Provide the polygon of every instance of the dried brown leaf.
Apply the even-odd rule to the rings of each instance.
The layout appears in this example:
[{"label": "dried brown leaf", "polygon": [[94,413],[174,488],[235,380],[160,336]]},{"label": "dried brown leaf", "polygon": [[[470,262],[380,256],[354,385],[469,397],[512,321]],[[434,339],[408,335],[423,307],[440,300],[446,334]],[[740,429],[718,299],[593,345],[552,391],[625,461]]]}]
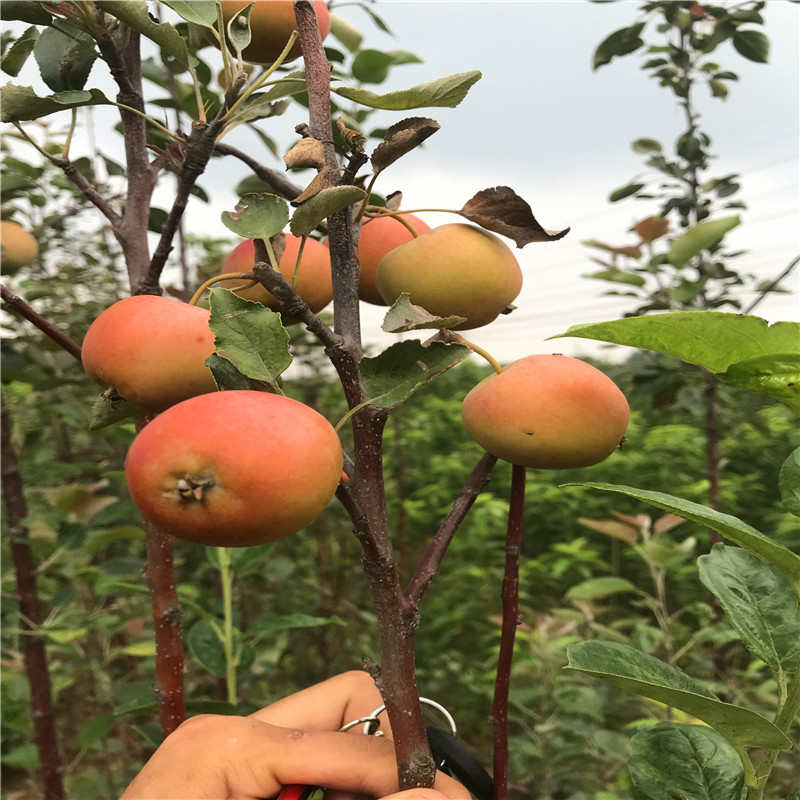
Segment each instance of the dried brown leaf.
[{"label": "dried brown leaf", "polygon": [[606,251],[614,254],[638,259],[642,256],[641,245],[614,246],[595,240],[585,240],[581,243],[586,246]]},{"label": "dried brown leaf", "polygon": [[329,169],[326,164],[318,173],[308,185],[303,192],[290,202],[292,206],[296,207],[306,200],[312,197],[321,191],[332,186],[331,182],[328,176]]},{"label": "dried brown leaf", "polygon": [[642,241],[646,243],[651,242],[667,234],[669,230],[669,224],[668,220],[660,216],[650,216],[634,224],[631,230],[637,233]]},{"label": "dried brown leaf", "polygon": [[439,123],[430,118],[412,117],[400,121],[387,129],[383,142],[376,147],[371,158],[374,172],[378,173],[420,144],[440,129]]},{"label": "dried brown leaf", "polygon": [[304,137],[289,150],[284,157],[284,161],[287,169],[302,168],[311,168],[319,170],[323,169],[326,165],[324,150],[324,146],[322,142],[311,137]]},{"label": "dried brown leaf", "polygon": [[388,210],[393,211],[399,211],[401,207],[403,196],[402,191],[395,191],[387,196],[384,207]]},{"label": "dried brown leaf", "polygon": [[466,218],[487,230],[503,235],[513,240],[519,249],[529,243],[536,242],[554,241],[562,238],[569,232],[570,228],[557,231],[544,229],[536,220],[529,205],[509,187],[501,186],[480,191],[464,205],[460,212]]},{"label": "dried brown leaf", "polygon": [[347,127],[341,118],[337,118],[337,127],[342,137],[350,148],[355,151],[363,152],[363,145],[366,140],[362,132]]}]

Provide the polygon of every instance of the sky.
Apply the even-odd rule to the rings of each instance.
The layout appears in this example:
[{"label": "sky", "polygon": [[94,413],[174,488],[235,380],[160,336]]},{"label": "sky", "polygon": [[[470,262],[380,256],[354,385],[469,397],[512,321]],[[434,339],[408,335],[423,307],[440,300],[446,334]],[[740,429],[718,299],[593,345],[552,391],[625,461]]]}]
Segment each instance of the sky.
[{"label": "sky", "polygon": [[[646,78],[639,54],[617,60],[593,73],[590,59],[597,44],[614,30],[632,24],[638,16],[639,0],[604,3],[570,0],[481,1],[379,0],[371,7],[386,21],[394,36],[379,32],[359,5],[335,4],[333,10],[364,33],[363,47],[410,50],[425,63],[397,66],[377,92],[399,89],[454,73],[477,69],[484,75],[457,108],[378,113],[368,126],[386,126],[407,116],[430,115],[443,125],[440,131],[419,148],[385,171],[375,188],[384,195],[401,189],[405,208],[459,208],[479,190],[507,184],[531,205],[534,215],[546,229],[572,228],[559,242],[531,244],[516,252],[525,280],[515,312],[469,335],[503,363],[534,352],[593,353],[598,347],[576,339],[546,340],[573,324],[617,318],[635,305],[631,298],[602,298],[605,284],[580,277],[599,268],[588,259],[594,253],[580,243],[590,238],[621,245],[632,242],[631,223],[658,210],[652,202],[630,200],[610,205],[607,195],[643,171],[643,157],[633,152],[629,142],[640,137],[658,138],[668,148],[683,128],[683,117],[671,94]],[[736,262],[736,269],[766,278],[776,276],[800,250],[798,231],[798,74],[798,5],[772,0],[764,12],[772,49],[769,65],[746,62],[726,43],[714,55],[715,62],[740,74],[725,102],[699,92],[702,128],[711,135],[718,158],[711,166],[710,177],[739,172],[748,210],[741,213],[743,224],[730,235],[730,245],[750,251]],[[229,159],[214,160],[201,182],[214,203],[189,207],[188,229],[227,236],[219,214],[236,204],[233,188],[248,170]],[[756,311],[771,321],[800,318],[797,295],[774,295]],[[384,310],[363,304],[364,341],[387,347],[395,338],[379,330]],[[302,109],[294,105],[283,118],[263,124],[288,149],[295,124],[304,121]],[[280,169],[254,135],[245,131],[234,144]],[[95,136],[105,149],[108,122],[95,110]],[[419,213],[432,226],[460,220],[449,214]],[[35,66],[13,81],[36,85]],[[90,85],[100,85],[105,76],[92,73]],[[796,275],[786,283],[797,290]]]}]

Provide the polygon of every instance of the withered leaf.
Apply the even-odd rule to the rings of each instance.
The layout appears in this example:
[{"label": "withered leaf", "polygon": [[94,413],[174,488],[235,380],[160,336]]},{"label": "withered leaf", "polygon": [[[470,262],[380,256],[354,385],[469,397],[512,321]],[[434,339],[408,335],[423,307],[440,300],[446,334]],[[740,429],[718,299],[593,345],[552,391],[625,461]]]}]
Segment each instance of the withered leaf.
[{"label": "withered leaf", "polygon": [[464,205],[459,214],[487,230],[503,235],[513,240],[519,249],[529,243],[560,240],[569,232],[570,228],[557,231],[544,229],[536,220],[529,205],[509,187],[501,186],[480,191]]},{"label": "withered leaf", "polygon": [[284,161],[287,169],[302,168],[311,168],[319,170],[326,166],[324,150],[324,146],[322,142],[311,137],[305,137],[298,142],[288,151],[284,157]]},{"label": "withered leaf", "polygon": [[438,317],[432,314],[422,307],[411,303],[409,294],[403,292],[387,312],[382,325],[382,330],[389,333],[396,333],[422,329],[450,329],[466,321],[466,318],[458,316]]},{"label": "withered leaf", "polygon": [[331,187],[331,182],[328,176],[329,169],[326,164],[317,174],[301,194],[291,201],[291,205],[295,207],[312,197],[324,189]]},{"label": "withered leaf", "polygon": [[631,230],[639,235],[642,242],[648,243],[665,235],[669,229],[669,221],[661,216],[651,216],[641,220],[634,224]]},{"label": "withered leaf", "polygon": [[642,256],[641,247],[637,245],[614,246],[606,244],[597,240],[585,240],[581,243],[586,246],[606,251],[615,255],[619,255],[638,259]]},{"label": "withered leaf", "polygon": [[440,124],[433,119],[417,117],[412,117],[400,121],[387,129],[383,142],[377,146],[371,157],[374,171],[377,174],[388,166],[413,149],[440,129]]},{"label": "withered leaf", "polygon": [[384,206],[387,210],[394,211],[399,211],[401,207],[403,196],[402,191],[396,191],[387,195]]},{"label": "withered leaf", "polygon": [[355,151],[363,152],[363,145],[366,139],[361,131],[348,128],[341,118],[337,118],[337,127],[342,137],[350,148]]}]

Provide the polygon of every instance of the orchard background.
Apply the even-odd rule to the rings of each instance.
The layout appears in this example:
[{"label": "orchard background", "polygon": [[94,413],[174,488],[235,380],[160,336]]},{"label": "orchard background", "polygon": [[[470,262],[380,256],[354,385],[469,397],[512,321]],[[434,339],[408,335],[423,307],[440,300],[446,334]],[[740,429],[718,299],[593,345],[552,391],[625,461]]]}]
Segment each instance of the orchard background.
[{"label": "orchard background", "polygon": [[[468,336],[504,363],[533,352],[585,353],[622,387],[633,409],[625,449],[589,470],[529,472],[510,703],[510,794],[518,797],[583,798],[675,797],[649,789],[642,762],[670,765],[663,753],[646,757],[631,735],[660,723],[697,723],[703,713],[626,694],[618,685],[591,680],[567,647],[591,640],[614,641],[682,668],[718,699],[780,721],[793,743],[756,788],[734,754],[716,772],[727,779],[690,797],[795,797],[800,763],[788,697],[797,689],[796,598],[777,592],[787,645],[777,645],[778,670],[743,631],[722,592],[696,566],[719,537],[699,525],[615,491],[587,491],[578,481],[640,487],[717,509],[767,534],[783,551],[769,563],[791,575],[798,546],[796,465],[786,459],[797,445],[797,396],[789,368],[768,364],[769,381],[735,380],[728,367],[692,356],[682,342],[613,326],[546,343],[573,324],[697,311],[712,353],[734,336],[714,314],[746,310],[772,321],[796,319],[795,234],[788,218],[796,213],[796,39],[783,38],[798,16],[792,4],[567,4],[502,4],[502,15],[482,4],[376,4],[340,8],[348,24],[324,42],[342,82],[382,93],[474,68],[485,73],[457,107],[433,110],[443,129],[378,179],[376,193],[403,191],[402,208],[460,207],[480,189],[507,184],[528,201],[545,227],[573,228],[565,238],[517,251],[526,281],[515,312]],[[90,431],[91,408],[98,392],[71,355],[41,331],[43,319],[79,343],[96,314],[130,292],[124,257],[107,221],[86,200],[87,185],[116,206],[126,189],[122,137],[109,134],[120,112],[104,104],[78,108],[72,133],[69,109],[32,120],[4,95],[2,213],[35,233],[41,254],[34,264],[4,276],[3,347],[5,530],[3,545],[3,792],[9,799],[38,795],[54,754],[35,742],[29,686],[43,679],[24,657],[26,639],[45,645],[62,791],[78,798],[117,796],[161,737],[155,694],[156,656],[141,518],[126,493],[122,464],[135,430],[131,420]],[[381,661],[376,616],[350,519],[336,502],[307,529],[275,544],[225,551],[176,542],[174,560],[186,658],[184,678],[187,711],[245,712],[335,672]],[[422,694],[444,703],[457,718],[460,735],[487,766],[492,760],[491,712],[503,609],[500,599],[512,466],[499,461],[457,533],[423,601],[416,647],[417,680]],[[384,480],[398,572],[407,582],[481,452],[459,420],[462,397],[490,371],[474,355],[391,410],[384,437]],[[216,155],[198,181],[162,276],[166,291],[187,300],[238,242],[219,220],[248,191],[270,191],[231,152]],[[290,328],[293,363],[283,389],[337,422],[348,404],[318,341],[299,324]],[[276,172],[309,113],[296,93],[278,115],[239,127],[223,140]],[[198,113],[186,70],[165,71],[145,36],[147,112],[170,129]],[[37,73],[53,74],[26,21],[3,19],[3,69],[14,83],[50,95]],[[335,98],[338,113],[367,136],[367,154],[406,112],[371,111]],[[554,40],[587,65],[579,97],[561,88],[558,70],[532,41]],[[149,213],[151,253],[163,231],[180,173],[180,153],[162,176]],[[414,335],[380,332],[384,310],[361,304],[368,357]],[[30,554],[41,619],[26,618],[12,544]],[[210,110],[223,57],[204,45],[197,75]],[[661,63],[636,69],[682,29],[707,38],[726,26],[705,52],[688,38]],[[761,163],[743,159],[728,131],[763,138],[763,124],[773,139]],[[485,46],[446,48],[454,8],[465,31],[481,28]],[[683,232],[717,220],[724,226],[695,241],[681,264],[674,247]],[[670,220],[669,234],[651,237],[630,226],[659,213]],[[106,66],[97,60],[84,86],[116,94]],[[227,588],[232,588],[231,636],[218,637]],[[626,70],[626,90],[603,93],[608,73]],[[797,329],[793,326],[776,349],[796,359]],[[19,298],[35,310],[38,328],[18,317]],[[39,5],[2,2],[6,19]],[[599,347],[596,340],[649,347],[647,351]],[[603,171],[591,169],[609,153],[626,153]],[[432,226],[451,222],[452,215],[420,213]],[[149,8],[178,24],[167,3]],[[287,178],[304,187],[310,173],[292,172]],[[491,53],[488,41],[504,42],[503,56]],[[67,152],[78,181],[57,157]],[[341,431],[346,450],[353,448],[347,424]]]}]

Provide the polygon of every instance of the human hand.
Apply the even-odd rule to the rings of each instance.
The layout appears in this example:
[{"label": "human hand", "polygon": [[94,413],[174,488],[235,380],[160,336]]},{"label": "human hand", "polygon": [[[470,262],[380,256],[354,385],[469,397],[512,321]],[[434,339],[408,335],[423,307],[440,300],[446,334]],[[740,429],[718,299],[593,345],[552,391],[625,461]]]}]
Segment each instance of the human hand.
[{"label": "human hand", "polygon": [[397,766],[392,742],[385,738],[326,731],[279,727],[250,717],[201,715],[189,719],[167,738],[122,795],[122,800],[256,800],[273,797],[287,784],[315,785],[371,797],[398,800],[468,800],[469,795],[463,787],[447,775],[437,774],[435,786],[438,791],[418,789],[398,793]]}]

